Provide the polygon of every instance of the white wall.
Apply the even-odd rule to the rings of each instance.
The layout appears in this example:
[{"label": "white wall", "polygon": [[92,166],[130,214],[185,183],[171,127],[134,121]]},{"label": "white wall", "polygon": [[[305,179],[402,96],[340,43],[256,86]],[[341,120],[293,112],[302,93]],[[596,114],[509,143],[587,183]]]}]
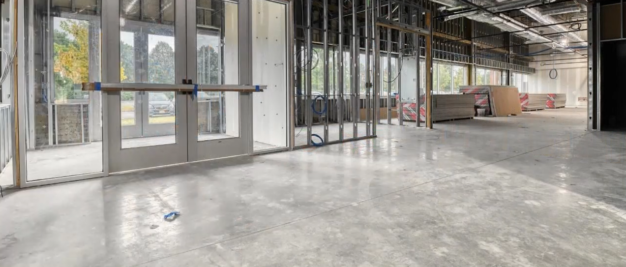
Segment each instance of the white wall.
[{"label": "white wall", "polygon": [[[225,84],[240,84],[238,72],[239,72],[238,45],[238,5],[236,4],[225,2],[225,14],[224,58]],[[239,136],[239,92],[225,92],[225,106],[226,134],[232,136]]]},{"label": "white wall", "polygon": [[[561,59],[566,58],[569,60],[556,60],[554,66],[558,74],[556,79],[550,79],[549,74],[550,70],[553,69],[552,61],[531,63],[530,66],[536,69],[536,73],[528,76],[528,93],[559,93],[567,95],[566,107],[578,107],[582,108],[587,107],[587,101],[579,100],[579,97],[586,98],[588,89],[587,84],[587,78],[588,74],[586,61],[586,57],[574,57],[568,54],[567,56],[555,56],[554,59]],[[554,57],[546,56],[535,57],[535,60],[550,60]],[[562,64],[569,62],[586,62],[580,63]],[[570,58],[575,58],[570,60]]]},{"label": "white wall", "polygon": [[278,147],[287,147],[287,70],[286,51],[288,51],[286,41],[286,14],[285,5],[263,0],[253,0],[252,5],[253,67],[253,84],[268,85],[268,89],[261,93],[253,93],[253,138],[255,142],[260,142]]},{"label": "white wall", "polygon": [[417,62],[416,57],[403,57],[403,63],[401,71],[401,92],[403,101],[413,101],[416,99],[417,89]]}]

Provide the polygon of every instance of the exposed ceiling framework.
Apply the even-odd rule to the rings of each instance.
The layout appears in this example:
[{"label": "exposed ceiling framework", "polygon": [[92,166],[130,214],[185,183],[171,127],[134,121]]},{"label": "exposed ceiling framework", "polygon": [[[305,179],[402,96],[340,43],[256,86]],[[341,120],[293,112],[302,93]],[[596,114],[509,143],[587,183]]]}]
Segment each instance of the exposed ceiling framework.
[{"label": "exposed ceiling framework", "polygon": [[[583,23],[580,22],[581,17],[586,17],[586,6],[575,0],[558,1],[522,0],[511,1],[499,0],[431,0],[444,6],[440,9],[450,14],[444,19],[448,20],[463,17],[495,26],[506,32],[510,32],[527,39],[527,44],[539,43],[566,52],[576,52],[575,49],[582,46],[570,46],[570,43],[582,43],[586,41],[578,34],[584,32]],[[517,11],[537,23],[529,24],[507,15]],[[568,20],[574,21],[568,26]]]}]

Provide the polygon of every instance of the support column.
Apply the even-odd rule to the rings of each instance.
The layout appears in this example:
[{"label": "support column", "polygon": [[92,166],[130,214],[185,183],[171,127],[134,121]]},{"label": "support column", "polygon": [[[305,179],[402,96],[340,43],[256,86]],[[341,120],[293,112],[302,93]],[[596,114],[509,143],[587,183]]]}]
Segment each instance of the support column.
[{"label": "support column", "polygon": [[511,85],[512,68],[511,67],[512,60],[511,39],[511,34],[508,32],[504,32],[503,37],[504,43],[502,44],[506,47],[507,53],[507,70],[502,70],[507,72],[507,78],[506,85]]},{"label": "support column", "polygon": [[[392,28],[386,28],[387,36],[386,42],[387,58],[387,87],[386,100],[387,120],[387,124],[390,125],[392,117],[391,114],[392,110],[391,105],[391,96],[392,78],[391,63],[392,41]],[[387,11],[387,19],[392,22],[392,2],[388,0]]]},{"label": "support column", "polygon": [[323,71],[324,79],[323,77],[324,95],[322,106],[326,106],[326,113],[322,115],[326,118],[324,118],[324,141],[327,142],[329,141],[328,125],[329,123],[329,97],[330,93],[329,82],[329,57],[328,36],[329,32],[328,25],[328,15],[329,11],[328,6],[328,0],[323,0],[323,25],[324,29],[323,38],[323,48],[324,52]]},{"label": "support column", "polygon": [[595,4],[589,4],[587,7],[588,25],[587,29],[588,39],[588,97],[587,101],[588,105],[587,122],[587,130],[591,131],[594,130],[598,130],[599,122],[596,115],[598,111],[597,108],[598,106],[596,101],[597,97],[597,89],[598,91],[597,83],[599,75],[597,71],[599,64],[598,65],[599,47],[600,47],[598,35],[599,25],[598,14],[599,16],[599,3]]},{"label": "support column", "polygon": [[352,40],[353,38],[352,47],[352,58],[353,70],[352,74],[353,78],[352,86],[353,114],[353,137],[356,138],[358,137],[358,123],[360,120],[360,100],[359,93],[360,87],[359,70],[359,66],[360,42],[357,24],[358,23],[357,14],[358,16],[357,10],[358,6],[356,1],[352,1],[352,21],[353,25],[352,30]]},{"label": "support column", "polygon": [[307,129],[307,145],[312,146],[311,134],[312,136],[312,113],[310,109],[311,106],[312,84],[311,80],[312,76],[311,72],[312,64],[312,25],[312,0],[307,0],[306,4],[307,6],[307,14],[306,43],[307,58],[306,71],[306,104],[303,108],[305,111],[305,118]]},{"label": "support column", "polygon": [[469,52],[470,53],[469,57],[468,74],[468,85],[475,85],[475,52],[474,37],[474,33],[475,23],[473,20],[468,23],[469,29],[466,31],[469,36],[469,38],[471,41]]},{"label": "support column", "polygon": [[339,129],[339,141],[343,141],[344,137],[344,73],[344,62],[343,51],[344,47],[343,22],[343,1],[338,1],[338,11],[339,15],[338,22],[338,41],[339,45],[338,50],[338,62],[339,66],[338,71],[338,85],[339,93],[338,91],[337,109]]},{"label": "support column", "polygon": [[373,27],[373,21],[369,21],[369,9],[370,1],[366,1],[365,8],[365,27],[364,31],[365,39],[366,71],[366,81],[365,85],[366,89],[365,108],[366,118],[365,117],[366,123],[366,136],[370,136],[371,130],[371,115],[370,117],[371,111],[370,95],[371,89],[371,79],[370,70],[371,66],[370,57],[371,53],[370,52],[371,42],[370,35],[371,37],[370,30],[370,26]]},{"label": "support column", "polygon": [[433,64],[432,49],[432,45],[434,30],[432,26],[433,25],[432,16],[431,12],[427,12],[425,20],[426,22],[426,28],[430,30],[430,34],[426,36],[426,68],[428,72],[426,76],[426,128],[433,129],[432,116],[432,89],[433,81],[432,83],[433,75]]},{"label": "support column", "polygon": [[[252,66],[253,55],[252,52],[252,20],[252,9],[251,0],[240,0],[238,6],[238,35],[239,45],[238,49],[239,71],[239,83],[245,85],[253,85]],[[253,111],[252,109],[253,105],[252,94],[240,94],[240,115],[242,128],[241,129],[241,138],[246,141],[246,154],[253,154]]]},{"label": "support column", "polygon": [[380,100],[380,35],[378,29],[375,22],[379,16],[380,0],[376,0],[372,5],[371,10],[372,23],[371,27],[372,35],[374,40],[373,55],[374,64],[373,75],[373,88],[374,94],[373,99],[373,103],[371,104],[373,117],[372,118],[373,124],[372,135],[376,136],[377,132],[377,126],[380,122],[379,106]]}]

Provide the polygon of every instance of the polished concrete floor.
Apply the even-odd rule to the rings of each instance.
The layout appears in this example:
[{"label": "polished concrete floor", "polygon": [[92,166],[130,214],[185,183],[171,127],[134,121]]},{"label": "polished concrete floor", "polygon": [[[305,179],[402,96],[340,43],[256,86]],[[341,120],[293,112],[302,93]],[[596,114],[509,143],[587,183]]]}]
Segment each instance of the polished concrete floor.
[{"label": "polished concrete floor", "polygon": [[[101,141],[83,144],[62,146],[27,151],[27,163],[28,181],[35,181],[53,178],[99,173],[103,172],[103,161],[102,159],[103,149]],[[142,147],[163,145],[176,143],[175,136],[165,136],[127,139],[122,140],[122,149],[128,149]],[[13,170],[12,162],[0,172],[0,186],[8,187],[13,185]],[[200,142],[205,141],[233,138],[233,136],[222,134],[201,134],[198,138]],[[279,148],[278,147],[260,142],[254,142],[254,151],[260,151]],[[83,164],[88,161],[90,164]]]},{"label": "polished concrete floor", "polygon": [[[262,156],[238,158],[159,169],[85,181],[28,189],[10,193],[0,200],[0,266],[428,266],[626,266],[626,134],[585,132],[585,110],[560,109],[504,118],[485,118],[436,124],[434,130],[395,126],[380,126],[377,139]],[[163,221],[163,215],[176,209],[182,215],[173,222]]]}]

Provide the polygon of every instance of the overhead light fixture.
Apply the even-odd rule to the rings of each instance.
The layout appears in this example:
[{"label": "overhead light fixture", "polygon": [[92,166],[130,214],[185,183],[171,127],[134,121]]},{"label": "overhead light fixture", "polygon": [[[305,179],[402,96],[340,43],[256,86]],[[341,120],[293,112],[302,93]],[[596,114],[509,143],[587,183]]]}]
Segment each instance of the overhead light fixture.
[{"label": "overhead light fixture", "polygon": [[568,39],[566,38],[562,38],[560,42],[562,45],[567,46],[568,44]]}]

